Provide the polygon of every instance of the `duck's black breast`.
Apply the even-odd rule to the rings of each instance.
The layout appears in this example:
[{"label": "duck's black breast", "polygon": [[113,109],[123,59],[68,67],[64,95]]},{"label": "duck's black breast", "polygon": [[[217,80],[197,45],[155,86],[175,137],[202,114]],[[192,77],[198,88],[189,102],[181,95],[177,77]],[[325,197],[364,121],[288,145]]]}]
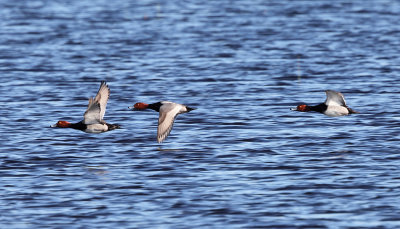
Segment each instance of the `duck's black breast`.
[{"label": "duck's black breast", "polygon": [[80,130],[85,131],[87,129],[87,125],[82,122],[84,121],[80,121],[80,122],[72,124],[71,123],[71,128]]},{"label": "duck's black breast", "polygon": [[158,103],[149,104],[148,108],[151,109],[155,110],[155,111],[159,112],[160,108],[163,104],[160,102],[156,102]]},{"label": "duck's black breast", "polygon": [[310,110],[318,112],[323,113],[327,110],[328,106],[324,103],[321,103],[321,104],[314,106],[309,106]]}]

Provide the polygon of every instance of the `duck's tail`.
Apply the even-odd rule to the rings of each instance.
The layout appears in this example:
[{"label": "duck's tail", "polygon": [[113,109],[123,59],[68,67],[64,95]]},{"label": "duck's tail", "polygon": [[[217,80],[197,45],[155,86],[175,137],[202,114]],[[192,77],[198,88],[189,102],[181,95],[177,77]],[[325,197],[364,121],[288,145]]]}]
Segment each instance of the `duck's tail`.
[{"label": "duck's tail", "polygon": [[120,129],[122,127],[118,124],[111,124],[107,123],[108,128],[109,132],[111,130],[117,129]]},{"label": "duck's tail", "polygon": [[361,113],[350,108],[348,108],[349,114],[354,114]]}]

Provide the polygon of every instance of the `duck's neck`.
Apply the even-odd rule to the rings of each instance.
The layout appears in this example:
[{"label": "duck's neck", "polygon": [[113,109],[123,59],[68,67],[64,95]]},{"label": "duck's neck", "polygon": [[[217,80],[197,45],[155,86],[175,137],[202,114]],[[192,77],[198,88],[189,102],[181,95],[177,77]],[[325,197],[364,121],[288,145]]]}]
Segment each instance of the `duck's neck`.
[{"label": "duck's neck", "polygon": [[87,125],[82,123],[84,122],[83,121],[79,121],[81,122],[71,124],[69,127],[70,128],[81,130],[85,130],[87,127]]},{"label": "duck's neck", "polygon": [[148,109],[152,109],[158,112],[159,112],[160,108],[163,104],[161,102],[157,102],[157,103],[150,104],[148,105]]},{"label": "duck's neck", "polygon": [[321,103],[321,104],[313,106],[308,106],[308,107],[310,111],[314,111],[318,112],[323,113],[327,110],[327,105],[325,103]]}]

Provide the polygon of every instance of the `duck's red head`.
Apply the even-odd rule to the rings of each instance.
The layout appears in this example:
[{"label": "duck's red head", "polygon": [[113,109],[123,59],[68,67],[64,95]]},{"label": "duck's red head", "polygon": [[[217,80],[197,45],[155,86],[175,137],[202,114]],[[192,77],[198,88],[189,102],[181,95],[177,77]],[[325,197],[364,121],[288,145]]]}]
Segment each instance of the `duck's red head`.
[{"label": "duck's red head", "polygon": [[134,107],[136,109],[144,109],[148,108],[149,105],[145,103],[139,102],[135,104]]},{"label": "duck's red head", "polygon": [[305,112],[306,112],[310,111],[309,107],[307,105],[303,104],[302,105],[298,105],[296,109],[296,111]]},{"label": "duck's red head", "polygon": [[69,128],[71,125],[71,123],[67,121],[58,121],[55,125],[56,127],[65,128]]}]

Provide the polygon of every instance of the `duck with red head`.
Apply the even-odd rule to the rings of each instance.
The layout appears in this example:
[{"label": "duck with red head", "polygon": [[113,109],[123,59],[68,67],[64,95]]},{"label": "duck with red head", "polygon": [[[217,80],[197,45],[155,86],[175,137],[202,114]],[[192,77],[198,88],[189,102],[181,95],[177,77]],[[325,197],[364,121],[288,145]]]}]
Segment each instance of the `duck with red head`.
[{"label": "duck with red head", "polygon": [[149,106],[150,105],[145,103],[140,102],[136,103],[133,107],[136,109],[141,110],[147,109]]},{"label": "duck with red head", "polygon": [[156,103],[148,104],[140,102],[129,108],[133,110],[142,110],[151,109],[159,112],[158,126],[157,133],[157,138],[158,144],[165,140],[171,131],[175,120],[178,114],[186,113],[196,109],[182,104],[175,103],[167,101],[162,101]]},{"label": "duck with red head", "polygon": [[90,98],[87,110],[84,114],[84,119],[77,123],[71,123],[67,121],[59,121],[55,124],[50,127],[67,128],[71,128],[81,130],[90,133],[99,133],[119,128],[119,125],[115,124],[109,124],[104,121],[103,118],[105,114],[106,107],[110,92],[110,90],[106,82],[102,81],[98,92],[95,98]]},{"label": "duck with red head", "polygon": [[346,102],[342,93],[331,90],[326,90],[325,92],[327,97],[324,103],[319,104],[314,106],[304,105],[306,104],[299,105],[295,108],[291,108],[291,110],[295,111],[306,112],[313,111],[325,114],[325,115],[333,117],[347,115],[355,113],[360,113],[348,107],[347,108]]},{"label": "duck with red head", "polygon": [[300,105],[298,105],[295,109],[291,109],[293,110],[302,112],[306,112],[310,111],[310,110],[309,106],[308,106],[304,104]]},{"label": "duck with red head", "polygon": [[70,122],[66,121],[60,121],[62,120],[59,121],[54,125],[51,127],[67,128],[70,128],[72,124]]}]

